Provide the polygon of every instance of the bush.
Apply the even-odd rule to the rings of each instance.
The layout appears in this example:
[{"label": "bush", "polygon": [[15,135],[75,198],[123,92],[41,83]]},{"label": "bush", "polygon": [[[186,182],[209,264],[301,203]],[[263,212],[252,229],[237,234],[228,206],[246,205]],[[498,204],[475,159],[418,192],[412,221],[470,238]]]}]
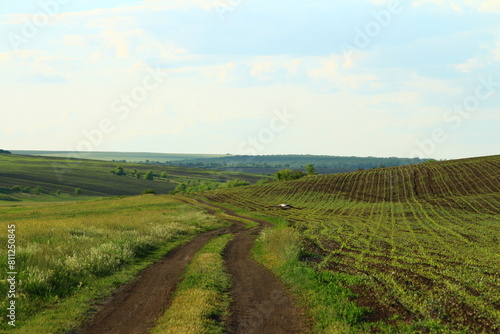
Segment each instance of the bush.
[{"label": "bush", "polygon": [[185,183],[181,183],[179,184],[178,184],[172,193],[174,194],[178,193],[182,193],[186,192],[187,186]]},{"label": "bush", "polygon": [[259,180],[258,180],[256,184],[257,185],[262,185],[273,182],[273,180],[269,178],[263,178]]},{"label": "bush", "polygon": [[15,185],[11,187],[11,190],[15,192],[20,192],[22,191],[22,187],[19,185]]},{"label": "bush", "polygon": [[157,194],[157,192],[153,189],[149,188],[144,190],[143,189],[142,194]]}]

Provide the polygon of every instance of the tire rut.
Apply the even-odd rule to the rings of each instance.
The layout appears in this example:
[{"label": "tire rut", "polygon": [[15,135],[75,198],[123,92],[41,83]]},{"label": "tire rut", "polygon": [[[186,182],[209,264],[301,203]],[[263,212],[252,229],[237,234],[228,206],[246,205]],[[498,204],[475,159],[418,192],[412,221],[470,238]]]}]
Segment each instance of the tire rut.
[{"label": "tire rut", "polygon": [[170,252],[161,260],[146,269],[133,281],[120,288],[101,306],[90,320],[76,333],[81,334],[146,334],[154,326],[156,321],[170,305],[171,301],[179,280],[187,265],[199,249],[215,236],[233,232],[242,228],[244,224],[237,222],[237,224],[225,228],[203,233],[187,243]]},{"label": "tire rut", "polygon": [[[273,226],[268,222],[258,219],[241,216],[236,214],[231,210],[200,199],[193,199],[202,204],[215,208],[221,209],[228,215],[259,223],[259,226],[249,229],[236,231],[233,239],[229,244],[225,252],[226,265],[233,281],[233,286],[230,292],[232,300],[228,325],[228,333],[255,334],[307,333],[310,332],[307,320],[302,311],[296,307],[292,296],[283,284],[266,268],[253,259],[251,253],[256,237],[264,227]],[[236,220],[229,220],[235,224]]]}]

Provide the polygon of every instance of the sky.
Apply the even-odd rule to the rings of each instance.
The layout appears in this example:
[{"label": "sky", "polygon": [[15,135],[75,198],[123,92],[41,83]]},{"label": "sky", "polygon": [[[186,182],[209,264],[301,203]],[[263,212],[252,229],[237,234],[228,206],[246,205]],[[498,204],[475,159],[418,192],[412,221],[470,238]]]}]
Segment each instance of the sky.
[{"label": "sky", "polygon": [[450,159],[500,154],[500,2],[496,0],[356,0],[348,1],[316,0],[301,1],[279,0],[37,0],[3,2],[0,6],[0,149],[16,150],[48,150],[239,154],[305,154]]}]

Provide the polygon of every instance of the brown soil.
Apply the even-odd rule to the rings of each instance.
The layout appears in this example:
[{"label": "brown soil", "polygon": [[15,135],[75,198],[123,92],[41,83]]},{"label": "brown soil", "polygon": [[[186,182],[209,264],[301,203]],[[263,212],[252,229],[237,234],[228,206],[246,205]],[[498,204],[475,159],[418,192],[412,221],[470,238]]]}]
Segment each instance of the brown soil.
[{"label": "brown soil", "polygon": [[250,252],[255,240],[254,235],[258,233],[258,228],[237,232],[233,240],[229,245],[225,254],[228,270],[233,280],[233,287],[230,293],[233,299],[231,307],[231,316],[228,329],[229,333],[302,333],[307,332],[303,316],[299,309],[295,307],[291,297],[286,289],[271,272],[251,258]]},{"label": "brown soil", "polygon": [[294,306],[292,297],[281,282],[268,270],[252,259],[250,252],[255,240],[255,236],[262,230],[263,226],[270,226],[268,222],[257,219],[252,219],[238,215],[231,210],[197,199],[179,198],[182,202],[201,204],[211,214],[215,213],[215,208],[224,210],[226,214],[259,223],[259,226],[251,229],[243,229],[244,224],[235,220],[228,220],[234,224],[229,227],[201,234],[191,241],[169,253],[160,261],[151,266],[132,282],[119,289],[99,307],[94,314],[77,333],[82,334],[145,334],[154,326],[157,319],[169,306],[178,282],[187,265],[198,250],[214,236],[229,233],[236,234],[225,253],[226,264],[233,279],[231,313],[228,323],[227,333],[304,333],[309,331],[305,318],[300,310]]}]

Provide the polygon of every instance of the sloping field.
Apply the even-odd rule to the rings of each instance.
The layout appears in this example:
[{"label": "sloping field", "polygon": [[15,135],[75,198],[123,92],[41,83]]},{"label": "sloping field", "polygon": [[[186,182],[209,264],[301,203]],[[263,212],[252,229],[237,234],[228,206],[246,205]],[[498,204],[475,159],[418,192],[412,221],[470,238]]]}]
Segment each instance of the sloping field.
[{"label": "sloping field", "polygon": [[[72,194],[75,188],[81,188],[84,195],[93,196],[128,195],[136,195],[141,193],[144,189],[151,188],[160,193],[166,193],[173,190],[179,182],[183,182],[187,179],[207,179],[221,181],[226,181],[235,179],[248,181],[255,184],[262,176],[231,172],[203,170],[204,169],[174,167],[116,162],[108,162],[92,160],[29,156],[4,154],[0,154],[0,187],[9,188],[17,185],[25,187],[41,187],[46,190],[54,191],[59,190],[65,193]],[[165,171],[168,175],[166,179],[156,177],[153,181],[146,180],[130,176],[117,176],[110,173],[117,165],[124,168],[126,172],[132,172],[135,168],[142,176],[150,169],[156,176]]]},{"label": "sloping field", "polygon": [[[356,300],[359,305],[371,308],[372,312],[365,321],[377,323],[379,328],[391,327],[422,332],[440,332],[493,333],[500,329],[500,156],[487,157],[440,162],[339,174],[308,177],[295,181],[273,183],[257,187],[244,187],[205,193],[207,199],[277,216],[285,216],[307,239],[303,258],[319,268],[365,277],[365,284],[351,287],[359,296]],[[269,206],[286,202],[301,209],[283,210]]]}]

